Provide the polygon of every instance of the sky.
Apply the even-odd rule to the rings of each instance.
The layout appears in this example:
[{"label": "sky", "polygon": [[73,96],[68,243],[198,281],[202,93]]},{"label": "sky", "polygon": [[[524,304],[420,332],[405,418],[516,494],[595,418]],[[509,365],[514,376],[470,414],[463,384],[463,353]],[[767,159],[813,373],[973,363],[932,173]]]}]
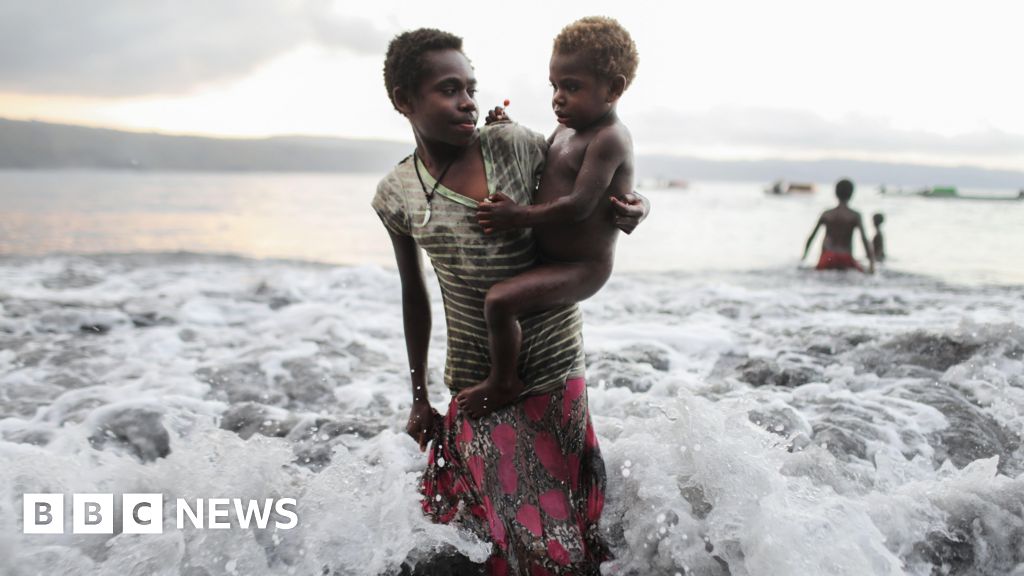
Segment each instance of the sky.
[{"label": "sky", "polygon": [[1024,169],[1024,81],[1020,23],[1024,21],[1024,3],[1012,1],[741,1],[609,2],[601,0],[436,2],[387,0],[0,0],[0,117],[81,124],[143,131],[235,137],[297,134],[412,141],[408,123],[390,107],[380,74],[388,40],[401,31],[432,26],[461,35],[479,81],[478,101],[482,110],[510,98],[509,115],[544,134],[554,127],[547,70],[552,40],[563,26],[587,14],[616,17],[631,32],[640,53],[639,75],[619,103],[619,115],[632,131],[637,153],[686,155],[722,159],[804,159],[839,158]]}]

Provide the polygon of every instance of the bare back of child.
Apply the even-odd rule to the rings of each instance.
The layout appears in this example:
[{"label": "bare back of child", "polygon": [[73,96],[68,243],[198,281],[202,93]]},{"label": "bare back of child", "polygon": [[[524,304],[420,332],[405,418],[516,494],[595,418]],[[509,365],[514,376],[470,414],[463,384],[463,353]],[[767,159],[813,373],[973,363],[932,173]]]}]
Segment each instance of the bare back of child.
[{"label": "bare back of child", "polygon": [[[486,380],[457,394],[458,405],[472,417],[479,418],[519,399],[525,388],[518,376],[516,366],[522,340],[518,318],[560,305],[579,302],[595,294],[611,275],[618,230],[612,204],[622,204],[633,187],[633,158],[631,134],[616,114],[616,104],[636,71],[636,49],[628,35],[614,20],[588,17],[565,28],[556,40],[549,69],[553,91],[552,105],[560,125],[551,136],[543,175],[532,205],[522,206],[498,193],[480,206],[477,218],[487,233],[522,227],[531,227],[543,262],[525,273],[494,285],[488,292],[484,307],[490,337],[491,371]],[[609,34],[618,39],[627,57],[615,60],[628,63],[624,71],[607,70],[588,48],[596,42],[607,42]]]},{"label": "bare back of child", "polygon": [[822,213],[805,246],[803,258],[806,258],[815,237],[820,228],[825,227],[825,237],[823,241],[821,254],[816,269],[821,270],[831,269],[840,270],[852,268],[864,272],[863,268],[853,257],[853,243],[854,233],[858,233],[869,261],[869,272],[874,273],[874,259],[872,249],[867,239],[861,214],[848,206],[855,185],[850,181],[845,179],[839,181],[836,186],[836,195],[839,201],[837,206]]}]

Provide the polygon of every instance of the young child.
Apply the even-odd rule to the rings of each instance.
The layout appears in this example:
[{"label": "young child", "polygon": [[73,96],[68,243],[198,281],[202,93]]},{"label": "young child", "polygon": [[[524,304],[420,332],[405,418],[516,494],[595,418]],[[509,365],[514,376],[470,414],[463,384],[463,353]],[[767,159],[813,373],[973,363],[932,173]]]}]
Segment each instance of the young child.
[{"label": "young child", "polygon": [[843,179],[836,184],[835,193],[839,201],[837,206],[822,213],[806,244],[801,260],[805,259],[819,229],[824,226],[826,231],[821,254],[816,270],[832,269],[841,270],[853,268],[863,272],[863,268],[852,256],[852,239],[854,231],[858,230],[869,260],[869,272],[874,274],[874,258],[872,249],[868,242],[860,214],[847,206],[855,189],[851,180]]},{"label": "young child", "polygon": [[875,229],[875,234],[872,240],[872,244],[874,253],[875,260],[880,263],[884,261],[886,257],[885,255],[884,242],[881,227],[884,221],[884,215],[881,213],[875,213],[872,218]]},{"label": "young child", "polygon": [[579,302],[593,295],[603,286],[611,273],[618,230],[611,204],[620,203],[633,188],[633,157],[631,134],[615,113],[617,102],[634,78],[638,61],[636,47],[628,32],[615,20],[602,17],[587,17],[566,26],[555,39],[548,73],[553,90],[552,105],[559,125],[550,137],[546,162],[534,205],[519,205],[501,193],[494,194],[478,207],[477,220],[488,234],[516,228],[532,228],[543,261],[533,269],[491,286],[485,300],[485,315],[488,327],[491,364],[490,375],[482,382],[457,394],[456,401],[471,417],[478,418],[517,400],[524,387],[516,371],[521,342],[520,317],[564,304]]}]

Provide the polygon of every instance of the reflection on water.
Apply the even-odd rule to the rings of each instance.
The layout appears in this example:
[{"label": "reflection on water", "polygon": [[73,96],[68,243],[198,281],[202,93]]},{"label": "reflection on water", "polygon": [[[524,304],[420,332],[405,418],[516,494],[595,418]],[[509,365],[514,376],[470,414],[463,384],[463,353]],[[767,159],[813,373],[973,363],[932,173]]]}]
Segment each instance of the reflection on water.
[{"label": "reflection on water", "polygon": [[[182,251],[307,260],[352,264],[392,264],[390,241],[368,205],[380,175],[79,172],[42,172],[0,171],[0,253],[31,255],[59,252],[81,253],[159,251]],[[819,183],[817,195],[775,198],[763,194],[761,183],[695,183],[687,191],[645,190],[655,209],[641,228],[619,242],[616,268],[623,271],[706,270],[737,271],[796,266],[804,243],[820,212],[835,203],[829,183]],[[1024,283],[1024,269],[1018,256],[1024,252],[1024,202],[961,201],[879,195],[872,186],[860,185],[852,202],[870,223],[870,215],[878,210],[886,215],[885,233],[890,269],[925,274],[962,283]],[[812,265],[818,256],[815,248],[805,265]],[[854,252],[863,258],[863,249],[857,244]]]}]

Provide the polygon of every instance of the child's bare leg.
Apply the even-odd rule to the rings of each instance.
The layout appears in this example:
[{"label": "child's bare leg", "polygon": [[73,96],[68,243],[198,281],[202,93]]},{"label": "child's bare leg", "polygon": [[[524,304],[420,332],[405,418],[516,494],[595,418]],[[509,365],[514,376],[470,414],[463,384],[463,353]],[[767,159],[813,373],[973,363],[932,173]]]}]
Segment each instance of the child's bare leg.
[{"label": "child's bare leg", "polygon": [[485,317],[488,325],[491,360],[491,370],[488,378],[479,384],[462,391],[456,397],[460,407],[472,417],[479,418],[515,401],[524,387],[517,374],[517,362],[521,346],[521,330],[517,319],[523,315],[581,301],[597,292],[608,278],[611,268],[600,263],[569,263],[542,265],[490,287],[485,300]]}]

